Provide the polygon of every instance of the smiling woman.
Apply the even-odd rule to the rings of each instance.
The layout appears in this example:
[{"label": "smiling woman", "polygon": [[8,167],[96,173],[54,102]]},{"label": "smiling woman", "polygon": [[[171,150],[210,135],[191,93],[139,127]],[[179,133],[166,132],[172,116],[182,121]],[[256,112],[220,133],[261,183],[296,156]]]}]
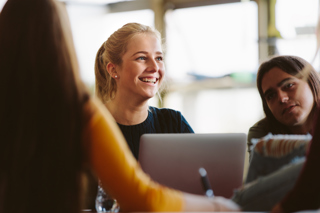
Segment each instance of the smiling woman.
[{"label": "smiling woman", "polygon": [[96,79],[95,92],[97,96],[104,104],[108,109],[116,121],[122,132],[135,158],[138,159],[139,153],[140,135],[147,133],[193,133],[193,130],[179,111],[168,109],[161,109],[154,107],[148,106],[148,100],[155,96],[158,92],[163,82],[165,71],[160,33],[148,26],[136,23],[128,23],[116,31],[105,41],[97,52],[95,64],[95,75]]},{"label": "smiling woman", "polygon": [[[117,87],[115,99],[119,99],[119,97],[124,97],[127,102],[128,95],[133,101],[146,102],[150,98],[152,98],[157,92],[162,83],[164,72],[163,54],[161,49],[161,45],[158,39],[154,35],[148,34],[138,34],[133,36],[127,46],[127,50],[122,57],[122,64],[120,65],[110,62],[107,65],[107,70],[110,76],[114,77],[117,84]],[[122,116],[115,115],[116,119],[120,123],[128,125],[133,125],[137,123],[141,123],[145,118],[141,117],[142,120],[136,119],[133,122],[131,118],[127,119]],[[108,106],[112,107],[112,102],[108,102]]]},{"label": "smiling woman", "polygon": [[110,36],[107,41],[102,44],[96,56],[95,70],[96,82],[96,94],[102,101],[109,110],[117,122],[125,137],[128,144],[136,159],[138,159],[139,153],[139,144],[140,136],[145,133],[193,133],[192,129],[180,112],[170,109],[161,109],[154,107],[148,106],[148,100],[156,95],[161,87],[165,74],[165,68],[164,64],[160,33],[148,26],[137,23],[128,23],[119,29]]},{"label": "smiling woman", "polygon": [[[8,0],[0,14],[0,68],[1,72],[0,85],[0,96],[4,102],[0,106],[0,213],[10,213],[14,212],[25,213],[43,212],[50,213],[79,213],[85,204],[83,199],[87,189],[87,179],[83,172],[91,171],[99,177],[102,185],[119,203],[123,212],[226,211],[236,211],[240,208],[233,202],[222,197],[217,197],[210,199],[204,196],[194,195],[168,188],[153,181],[148,175],[144,173],[130,151],[119,129],[107,109],[95,98],[91,97],[80,77],[78,64],[67,13],[64,4],[55,0]],[[17,203],[17,194],[21,199]]]}]

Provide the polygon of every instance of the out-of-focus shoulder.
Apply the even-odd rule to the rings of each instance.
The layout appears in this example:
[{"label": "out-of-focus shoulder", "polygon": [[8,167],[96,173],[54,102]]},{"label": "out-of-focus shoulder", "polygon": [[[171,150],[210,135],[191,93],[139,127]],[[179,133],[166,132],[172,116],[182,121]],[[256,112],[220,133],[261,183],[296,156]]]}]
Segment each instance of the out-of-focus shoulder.
[{"label": "out-of-focus shoulder", "polygon": [[260,138],[264,136],[269,133],[270,129],[269,127],[269,123],[267,119],[265,117],[257,122],[251,127],[250,128],[248,134],[248,141],[251,141],[252,138]]},{"label": "out-of-focus shoulder", "polygon": [[267,118],[264,118],[260,120],[254,124],[251,128],[267,128],[269,124],[269,122]]},{"label": "out-of-focus shoulder", "polygon": [[90,116],[88,123],[92,125],[96,121],[99,119],[105,119],[114,121],[114,119],[106,107],[99,99],[95,97],[91,97],[87,102],[84,107],[84,111]]},{"label": "out-of-focus shoulder", "polygon": [[97,98],[95,97],[91,97],[87,102],[84,107],[84,110],[87,111],[91,111],[91,110],[95,111],[99,109],[100,108],[101,108],[105,107],[101,101]]}]

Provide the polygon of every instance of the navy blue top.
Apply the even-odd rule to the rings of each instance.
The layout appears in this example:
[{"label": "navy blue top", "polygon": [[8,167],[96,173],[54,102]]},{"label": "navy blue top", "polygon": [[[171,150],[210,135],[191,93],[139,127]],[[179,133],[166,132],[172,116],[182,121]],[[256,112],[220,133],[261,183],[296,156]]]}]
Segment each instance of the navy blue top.
[{"label": "navy blue top", "polygon": [[147,133],[195,133],[191,127],[181,113],[181,112],[166,108],[158,108],[149,106],[148,116],[146,120],[140,124],[127,126],[127,125],[118,124],[130,148],[136,159],[138,159],[139,151],[140,135]]}]

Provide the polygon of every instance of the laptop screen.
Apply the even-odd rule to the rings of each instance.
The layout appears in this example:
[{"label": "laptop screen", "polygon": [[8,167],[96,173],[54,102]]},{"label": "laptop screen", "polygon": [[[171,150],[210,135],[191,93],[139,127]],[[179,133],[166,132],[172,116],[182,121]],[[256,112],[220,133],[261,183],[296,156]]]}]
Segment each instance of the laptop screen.
[{"label": "laptop screen", "polygon": [[205,168],[212,188],[215,195],[222,196],[229,198],[233,195],[233,190],[241,186],[242,182],[246,148],[246,134],[242,133],[235,133],[183,134],[146,134],[142,135],[140,140],[139,161],[143,170],[153,179],[161,184],[183,191],[195,194],[204,195],[205,191],[201,182],[201,177],[199,173],[199,168]]}]

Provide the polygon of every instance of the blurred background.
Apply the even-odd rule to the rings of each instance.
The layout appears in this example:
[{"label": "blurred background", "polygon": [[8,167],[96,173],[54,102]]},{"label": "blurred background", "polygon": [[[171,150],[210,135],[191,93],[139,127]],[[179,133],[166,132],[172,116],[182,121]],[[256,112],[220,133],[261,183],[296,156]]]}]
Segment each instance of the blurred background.
[{"label": "blurred background", "polygon": [[[247,132],[250,127],[264,116],[260,99],[255,83],[257,69],[260,63],[271,56],[281,54],[297,55],[313,63],[314,67],[319,71],[319,56],[313,61],[316,49],[315,29],[317,24],[319,0],[213,0],[134,0],[130,1],[102,0],[64,0],[70,17],[74,40],[80,65],[82,79],[94,93],[94,63],[96,52],[104,41],[116,30],[128,22],[137,22],[154,27],[161,32],[166,46],[165,53],[166,72],[167,78],[166,89],[162,95],[162,102],[156,97],[150,101],[150,105],[161,107],[168,107],[181,111],[196,133]],[[6,1],[0,0],[0,10]]]}]

